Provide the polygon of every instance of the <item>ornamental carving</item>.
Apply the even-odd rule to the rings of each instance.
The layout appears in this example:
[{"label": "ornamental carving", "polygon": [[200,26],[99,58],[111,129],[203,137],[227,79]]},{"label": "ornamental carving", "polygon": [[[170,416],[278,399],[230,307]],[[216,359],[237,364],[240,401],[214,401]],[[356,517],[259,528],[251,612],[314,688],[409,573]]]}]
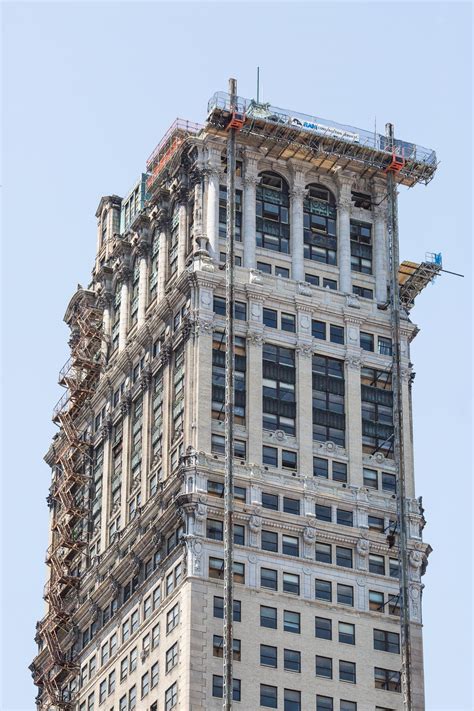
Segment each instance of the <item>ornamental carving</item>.
[{"label": "ornamental carving", "polygon": [[249,522],[249,526],[250,530],[254,533],[258,533],[261,529],[262,524],[262,520],[260,516],[253,513],[250,517]]},{"label": "ornamental carving", "polygon": [[360,301],[357,295],[346,295],[346,305],[349,307],[360,309]]},{"label": "ornamental carving", "polygon": [[356,356],[351,355],[346,357],[345,361],[346,365],[347,368],[351,370],[359,370],[361,367],[362,362],[360,358]]},{"label": "ornamental carving", "polygon": [[313,351],[312,346],[306,344],[304,345],[299,345],[296,347],[296,351],[299,356],[303,358],[308,358],[312,357]]},{"label": "ornamental carving", "polygon": [[264,338],[262,334],[253,332],[249,332],[247,336],[249,343],[255,346],[259,347],[263,346],[264,340]]},{"label": "ornamental carving", "polygon": [[312,290],[310,286],[305,282],[300,281],[297,285],[297,293],[304,296],[308,296],[311,297],[312,295]]},{"label": "ornamental carving", "polygon": [[412,550],[409,555],[409,576],[411,580],[418,580],[420,576],[420,570],[423,564],[423,555],[420,551],[416,550]]},{"label": "ornamental carving", "polygon": [[369,552],[370,545],[368,540],[366,539],[359,539],[356,548],[357,552],[361,558],[365,558],[368,556]]},{"label": "ornamental carving", "polygon": [[316,529],[310,526],[306,526],[303,531],[303,539],[305,543],[310,544],[314,543],[316,539]]},{"label": "ornamental carving", "polygon": [[259,284],[259,285],[263,284],[263,279],[260,271],[252,269],[251,268],[249,275],[249,283],[254,284]]}]

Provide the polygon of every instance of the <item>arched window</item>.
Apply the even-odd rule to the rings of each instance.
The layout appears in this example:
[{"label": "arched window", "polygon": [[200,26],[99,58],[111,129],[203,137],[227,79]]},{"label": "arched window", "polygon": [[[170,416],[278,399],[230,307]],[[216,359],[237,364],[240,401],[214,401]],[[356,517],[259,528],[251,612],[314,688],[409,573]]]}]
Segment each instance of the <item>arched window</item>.
[{"label": "arched window", "polygon": [[304,214],[304,258],[328,264],[335,265],[337,261],[336,202],[334,196],[329,189],[321,185],[313,184],[306,187],[308,192],[303,204]]},{"label": "arched window", "polygon": [[159,235],[156,231],[152,239],[151,248],[149,279],[149,304],[156,298],[157,294],[158,271],[159,251]]},{"label": "arched window", "polygon": [[289,191],[287,182],[278,174],[271,172],[262,172],[260,176],[260,181],[256,193],[256,238],[257,246],[284,253],[289,253],[290,224],[289,219]]},{"label": "arched window", "polygon": [[170,244],[169,249],[169,278],[172,278],[177,273],[178,265],[178,251],[179,229],[179,207],[176,203],[173,208],[171,222]]},{"label": "arched window", "polygon": [[118,348],[119,341],[120,319],[121,291],[121,284],[117,281],[115,286],[114,297],[114,314],[112,326],[112,353]]}]

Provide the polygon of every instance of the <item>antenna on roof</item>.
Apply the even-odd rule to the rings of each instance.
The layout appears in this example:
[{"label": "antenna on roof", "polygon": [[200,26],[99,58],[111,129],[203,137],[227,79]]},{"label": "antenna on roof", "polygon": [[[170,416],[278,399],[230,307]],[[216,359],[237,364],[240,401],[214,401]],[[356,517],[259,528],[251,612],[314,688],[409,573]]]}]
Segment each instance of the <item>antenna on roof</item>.
[{"label": "antenna on roof", "polygon": [[257,67],[257,85],[256,100],[257,104],[259,103],[260,87],[260,69],[258,65]]}]

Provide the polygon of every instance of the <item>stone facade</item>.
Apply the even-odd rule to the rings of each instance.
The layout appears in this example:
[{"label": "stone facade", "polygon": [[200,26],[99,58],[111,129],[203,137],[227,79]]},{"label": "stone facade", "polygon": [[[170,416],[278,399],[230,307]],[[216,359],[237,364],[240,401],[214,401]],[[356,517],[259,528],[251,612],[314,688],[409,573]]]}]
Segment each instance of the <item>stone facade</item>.
[{"label": "stone facade", "polygon": [[[255,709],[275,692],[279,709],[401,710],[397,563],[397,551],[388,538],[396,523],[396,469],[391,455],[390,432],[390,381],[379,387],[376,374],[390,372],[390,310],[387,304],[388,252],[384,209],[359,207],[353,193],[363,194],[377,206],[384,194],[383,175],[368,183],[355,173],[317,174],[304,162],[268,160],[265,155],[240,147],[236,183],[240,201],[235,288],[239,311],[235,325],[241,377],[235,433],[237,442],[235,523],[237,527],[235,599],[241,603],[233,633],[240,645],[235,658],[236,708]],[[64,687],[77,711],[187,710],[200,711],[222,708],[218,694],[222,663],[219,646],[223,547],[221,540],[224,424],[220,413],[224,278],[221,264],[225,246],[223,231],[224,142],[204,132],[191,140],[181,159],[148,206],[132,219],[126,232],[119,234],[121,198],[103,197],[98,210],[98,248],[91,286],[103,311],[102,372],[82,424],[91,442],[87,546],[79,559],[80,584],[74,602],[75,635],[71,639],[72,670]],[[410,612],[413,636],[415,711],[424,709],[421,622],[421,578],[430,548],[422,540],[423,514],[415,494],[412,451],[410,342],[418,330],[405,318],[402,339],[404,427],[410,532]],[[272,218],[279,192],[287,190],[289,205],[280,206],[280,247],[287,238],[289,247],[281,252],[262,234],[268,226],[255,204]],[[268,346],[293,361],[269,364]],[[307,234],[312,212],[320,217],[312,245]],[[40,631],[37,670],[48,652]],[[265,653],[276,647],[277,668],[272,668]],[[334,228],[323,221],[329,214],[335,223],[334,246],[327,234]],[[364,228],[369,237],[358,243],[354,225]],[[39,708],[55,708],[39,693]],[[337,364],[337,388],[330,371]]]}]

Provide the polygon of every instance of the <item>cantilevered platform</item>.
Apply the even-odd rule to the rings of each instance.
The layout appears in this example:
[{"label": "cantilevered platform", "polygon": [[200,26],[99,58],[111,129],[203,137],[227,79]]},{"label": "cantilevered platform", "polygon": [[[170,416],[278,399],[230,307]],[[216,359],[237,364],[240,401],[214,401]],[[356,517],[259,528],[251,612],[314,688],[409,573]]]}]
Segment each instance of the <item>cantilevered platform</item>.
[{"label": "cantilevered platform", "polygon": [[430,259],[421,263],[406,261],[402,262],[399,267],[398,275],[400,303],[403,308],[408,311],[413,307],[416,296],[441,272],[442,268],[441,254],[426,255]]},{"label": "cantilevered platform", "polygon": [[[437,165],[436,152],[398,139],[390,146],[385,136],[320,118],[286,110],[238,97],[236,110],[243,118],[243,124],[239,132],[239,144],[246,144],[257,150],[267,147],[267,155],[272,158],[295,159],[310,162],[320,171],[331,172],[337,167],[352,170],[367,178],[385,171],[390,164],[394,153],[403,159],[404,165],[396,175],[397,182],[410,187],[420,182],[426,184],[433,178]],[[224,136],[231,118],[229,94],[217,91],[209,101],[206,131]]]}]

